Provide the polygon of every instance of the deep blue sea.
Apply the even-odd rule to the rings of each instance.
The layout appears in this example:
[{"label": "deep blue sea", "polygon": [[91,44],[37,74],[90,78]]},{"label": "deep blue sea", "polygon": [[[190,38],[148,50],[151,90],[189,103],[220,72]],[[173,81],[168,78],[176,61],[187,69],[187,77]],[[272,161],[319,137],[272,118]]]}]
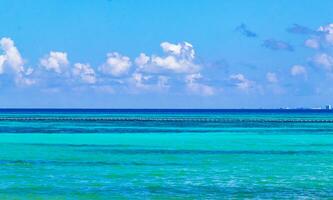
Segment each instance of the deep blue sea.
[{"label": "deep blue sea", "polygon": [[333,112],[324,110],[174,110],[92,109],[1,109],[0,114],[0,199],[174,199],[333,199]]}]

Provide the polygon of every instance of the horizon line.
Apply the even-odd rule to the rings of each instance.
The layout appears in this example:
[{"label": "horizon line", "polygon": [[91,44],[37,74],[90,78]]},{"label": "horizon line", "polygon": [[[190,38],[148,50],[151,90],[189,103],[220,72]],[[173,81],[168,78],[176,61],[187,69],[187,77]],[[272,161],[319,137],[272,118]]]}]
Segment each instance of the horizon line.
[{"label": "horizon line", "polygon": [[81,108],[73,107],[75,108],[65,107],[61,108],[51,107],[45,107],[25,108],[19,108],[11,107],[13,108],[8,107],[10,108],[0,108],[0,110],[331,110],[333,109],[328,109],[324,107],[313,108],[303,107],[299,107],[291,108],[287,107],[275,108]]}]

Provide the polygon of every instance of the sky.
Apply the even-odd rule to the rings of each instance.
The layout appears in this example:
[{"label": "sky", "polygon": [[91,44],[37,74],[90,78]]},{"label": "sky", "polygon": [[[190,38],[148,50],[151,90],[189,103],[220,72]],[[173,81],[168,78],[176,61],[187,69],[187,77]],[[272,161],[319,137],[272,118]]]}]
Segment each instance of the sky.
[{"label": "sky", "polygon": [[47,0],[0,0],[0,108],[244,108],[319,107],[333,103],[333,19],[332,11],[333,1],[329,0],[281,0],[277,1],[257,0],[250,1],[236,0],[231,1],[213,0],[170,0],[166,1],[146,0]]}]

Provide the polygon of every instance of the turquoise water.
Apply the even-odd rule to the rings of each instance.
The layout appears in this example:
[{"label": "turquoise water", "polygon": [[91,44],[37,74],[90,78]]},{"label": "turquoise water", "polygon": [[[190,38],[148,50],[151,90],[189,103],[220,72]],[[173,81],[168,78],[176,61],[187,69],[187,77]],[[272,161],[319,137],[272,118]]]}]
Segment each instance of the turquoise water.
[{"label": "turquoise water", "polygon": [[0,112],[0,199],[245,199],[333,199],[333,112],[298,111],[163,111],[159,110],[139,111],[130,111],[109,110],[95,111],[16,110]]}]

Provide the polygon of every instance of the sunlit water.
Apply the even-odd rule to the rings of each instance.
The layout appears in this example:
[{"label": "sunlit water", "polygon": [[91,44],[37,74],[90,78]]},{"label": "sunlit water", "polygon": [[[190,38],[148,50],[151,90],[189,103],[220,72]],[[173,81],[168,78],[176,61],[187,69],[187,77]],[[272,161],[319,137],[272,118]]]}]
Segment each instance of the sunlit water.
[{"label": "sunlit water", "polygon": [[333,197],[333,112],[298,111],[179,111],[97,110],[86,111],[82,110],[55,111],[51,110],[22,110],[6,111],[2,110],[0,116],[0,199],[213,199],[329,199]]}]

